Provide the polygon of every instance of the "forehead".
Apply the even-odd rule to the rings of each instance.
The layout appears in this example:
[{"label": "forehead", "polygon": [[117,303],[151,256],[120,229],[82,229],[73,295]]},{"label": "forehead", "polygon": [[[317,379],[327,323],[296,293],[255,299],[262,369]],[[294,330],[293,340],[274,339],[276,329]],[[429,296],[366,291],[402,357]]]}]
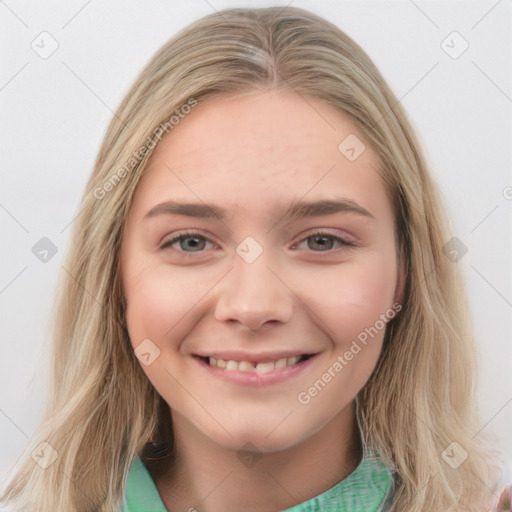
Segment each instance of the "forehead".
[{"label": "forehead", "polygon": [[[235,95],[221,95],[199,104],[168,133],[157,146],[138,186],[134,201],[134,208],[143,203],[145,207],[177,197],[193,201],[217,204],[243,212],[269,212],[278,210],[279,205],[286,204],[302,197],[306,200],[318,200],[326,197],[341,196],[374,208],[387,208],[384,186],[378,172],[378,157],[349,118],[321,100],[282,92],[252,92]],[[346,153],[347,146],[355,151]]]}]

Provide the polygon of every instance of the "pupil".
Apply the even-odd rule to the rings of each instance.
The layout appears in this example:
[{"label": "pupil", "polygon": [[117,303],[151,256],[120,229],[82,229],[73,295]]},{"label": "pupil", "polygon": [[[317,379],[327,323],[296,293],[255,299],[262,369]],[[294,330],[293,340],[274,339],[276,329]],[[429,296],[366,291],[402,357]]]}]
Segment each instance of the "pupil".
[{"label": "pupil", "polygon": [[[316,246],[322,250],[326,250],[332,248],[333,241],[330,237],[326,236],[315,236],[314,238],[313,236],[314,244],[318,244]],[[325,243],[326,240],[330,241],[330,245],[329,243]]]},{"label": "pupil", "polygon": [[186,247],[183,247],[183,244],[182,247],[183,248],[187,249],[185,248],[193,249],[202,248],[201,243],[201,242],[205,242],[196,237],[188,237],[181,241],[186,243]]}]

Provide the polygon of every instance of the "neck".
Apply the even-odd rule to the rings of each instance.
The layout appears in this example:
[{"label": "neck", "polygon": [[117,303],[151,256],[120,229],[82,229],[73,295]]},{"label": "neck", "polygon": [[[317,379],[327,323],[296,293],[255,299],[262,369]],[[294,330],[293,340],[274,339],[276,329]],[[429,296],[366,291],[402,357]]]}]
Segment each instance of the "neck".
[{"label": "neck", "polygon": [[224,448],[201,434],[182,418],[173,414],[173,425],[177,451],[171,463],[157,469],[149,467],[166,508],[171,511],[224,512],[228,510],[243,510],[247,512],[267,512],[287,509],[321,494],[351,474],[361,461],[362,450],[353,408],[349,405],[319,431],[291,448],[271,453],[242,453]]}]

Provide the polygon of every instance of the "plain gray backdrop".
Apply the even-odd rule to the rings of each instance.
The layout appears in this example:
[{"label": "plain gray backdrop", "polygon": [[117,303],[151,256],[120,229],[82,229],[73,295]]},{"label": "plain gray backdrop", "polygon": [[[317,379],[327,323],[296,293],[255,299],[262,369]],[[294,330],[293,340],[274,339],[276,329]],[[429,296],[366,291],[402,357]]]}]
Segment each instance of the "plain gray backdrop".
[{"label": "plain gray backdrop", "polygon": [[[55,286],[83,190],[108,123],[127,90],[153,53],[180,29],[202,16],[227,7],[293,6],[306,8],[330,20],[358,42],[375,62],[409,114],[445,200],[459,246],[459,262],[466,276],[480,349],[481,381],[479,396],[484,422],[481,427],[494,435],[508,467],[504,480],[512,482],[512,345],[511,328],[512,298],[511,244],[512,238],[512,5],[510,0],[476,1],[391,0],[369,1],[261,1],[195,0],[187,2],[169,1],[0,1],[0,42],[2,50],[0,66],[0,224],[1,228],[0,303],[1,312],[0,373],[0,481],[5,480],[7,472],[37,426],[44,402],[43,341],[47,336]],[[40,258],[41,238],[49,239],[57,252]]]}]

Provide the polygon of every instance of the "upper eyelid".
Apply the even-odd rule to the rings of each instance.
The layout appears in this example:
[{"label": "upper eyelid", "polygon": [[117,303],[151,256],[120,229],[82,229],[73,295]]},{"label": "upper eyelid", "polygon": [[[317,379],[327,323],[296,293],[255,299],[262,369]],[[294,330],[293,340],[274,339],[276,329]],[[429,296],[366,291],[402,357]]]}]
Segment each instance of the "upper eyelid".
[{"label": "upper eyelid", "polygon": [[[308,232],[302,236],[297,242],[294,242],[293,247],[297,246],[300,243],[313,236],[318,235],[328,236],[342,241],[347,245],[356,245],[356,242],[349,236],[345,236],[327,232],[325,229],[318,229],[315,231]],[[177,234],[168,239],[161,242],[160,247],[166,246],[170,246],[178,242],[180,239],[196,237],[202,238],[214,245],[219,246],[210,237],[199,232],[190,231]],[[188,251],[179,251],[183,253]],[[202,252],[201,250],[196,252]],[[191,251],[192,253],[196,251]]]}]

